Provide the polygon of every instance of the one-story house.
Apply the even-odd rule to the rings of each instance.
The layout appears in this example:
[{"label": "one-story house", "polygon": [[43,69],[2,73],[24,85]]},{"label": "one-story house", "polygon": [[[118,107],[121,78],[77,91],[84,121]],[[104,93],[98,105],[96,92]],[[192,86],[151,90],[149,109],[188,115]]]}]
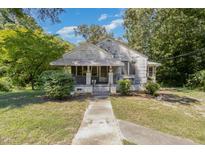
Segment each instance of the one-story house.
[{"label": "one-story house", "polygon": [[128,79],[132,81],[131,90],[142,90],[144,86],[148,79],[151,78],[155,83],[156,79],[156,68],[161,65],[158,63],[148,61],[148,57],[141,53],[129,48],[126,44],[120,41],[108,38],[100,42],[96,45],[89,43],[85,43],[81,44],[68,53],[66,53],[59,59],[50,63],[52,66],[71,67],[71,73],[75,81],[75,93],[90,93],[94,94],[103,93],[116,93],[117,87],[117,81],[123,79]]}]

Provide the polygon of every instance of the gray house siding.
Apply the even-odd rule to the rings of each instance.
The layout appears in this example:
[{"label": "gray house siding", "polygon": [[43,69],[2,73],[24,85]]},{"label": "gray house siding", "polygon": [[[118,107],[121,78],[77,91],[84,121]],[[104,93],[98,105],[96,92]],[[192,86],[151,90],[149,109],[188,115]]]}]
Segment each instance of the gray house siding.
[{"label": "gray house siding", "polygon": [[129,48],[125,45],[119,42],[120,41],[115,41],[111,39],[106,39],[101,42],[97,45],[109,53],[113,55],[113,58],[115,58],[123,62],[124,62],[124,66],[115,70],[115,78],[118,80],[124,78],[129,78],[133,80],[133,88],[131,89],[136,90],[141,89],[143,86],[147,81],[147,62],[148,58],[144,55]]},{"label": "gray house siding", "polygon": [[135,67],[136,71],[135,76],[136,81],[142,84],[146,83],[147,81],[147,58],[141,57],[139,58],[138,58],[135,64]]}]

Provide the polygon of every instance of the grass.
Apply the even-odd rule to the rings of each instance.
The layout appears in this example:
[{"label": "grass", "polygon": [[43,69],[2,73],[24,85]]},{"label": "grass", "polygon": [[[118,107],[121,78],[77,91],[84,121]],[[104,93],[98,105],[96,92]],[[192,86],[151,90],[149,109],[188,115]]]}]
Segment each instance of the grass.
[{"label": "grass", "polygon": [[151,128],[167,133],[178,136],[191,139],[198,143],[205,144],[205,118],[195,110],[192,107],[192,105],[186,105],[178,104],[173,105],[170,103],[163,103],[152,98],[146,98],[139,96],[131,96],[129,97],[112,97],[111,99],[114,112],[116,117],[119,119],[125,120]]},{"label": "grass", "polygon": [[186,88],[165,88],[161,90],[164,90],[169,93],[175,94],[181,96],[193,97],[201,100],[204,102],[205,102],[205,92],[197,90],[190,90]]},{"label": "grass", "polygon": [[24,91],[4,93],[0,93],[0,144],[70,144],[79,127],[83,117],[84,112],[86,108],[87,104],[86,100],[78,99],[80,100],[60,101],[49,101],[44,98],[42,92],[38,91],[24,90]]}]

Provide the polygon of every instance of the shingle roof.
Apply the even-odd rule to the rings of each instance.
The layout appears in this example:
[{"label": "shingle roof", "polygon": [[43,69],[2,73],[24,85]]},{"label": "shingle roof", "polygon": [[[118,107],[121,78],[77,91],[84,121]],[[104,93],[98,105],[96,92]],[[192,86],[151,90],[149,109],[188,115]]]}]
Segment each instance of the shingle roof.
[{"label": "shingle roof", "polygon": [[[122,60],[123,61],[131,61],[137,57],[142,56],[140,57],[148,58],[147,56],[137,51],[132,49],[124,42],[117,40],[116,40],[112,38],[105,38],[104,40],[100,41],[97,45],[109,52],[110,52],[115,55],[115,57]],[[104,42],[106,42],[109,41],[113,42],[112,45],[108,46],[104,46]]]},{"label": "shingle roof", "polygon": [[63,57],[57,60],[50,63],[51,65],[60,66],[65,66],[69,65],[74,66],[123,66],[124,64],[118,60],[114,59],[111,54],[110,54],[99,47],[89,43],[85,43],[83,44],[82,44],[77,47],[72,51],[63,55]]},{"label": "shingle roof", "polygon": [[98,60],[107,59],[112,59],[112,55],[108,53],[99,47],[94,45],[90,43],[84,43],[75,48],[72,52],[64,54],[63,57],[63,58],[68,59],[84,59],[91,60],[96,59],[94,60],[100,59]]}]

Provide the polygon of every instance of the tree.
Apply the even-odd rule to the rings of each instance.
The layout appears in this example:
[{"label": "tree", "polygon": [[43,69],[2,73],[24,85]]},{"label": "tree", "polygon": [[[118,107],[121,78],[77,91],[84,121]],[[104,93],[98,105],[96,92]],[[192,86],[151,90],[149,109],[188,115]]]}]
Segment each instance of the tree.
[{"label": "tree", "polygon": [[95,44],[96,44],[100,41],[107,37],[111,37],[114,35],[112,34],[107,32],[105,28],[106,27],[102,27],[98,25],[81,25],[74,29],[75,31],[76,36],[80,35],[81,36],[88,42]]},{"label": "tree", "polygon": [[127,9],[124,16],[125,24],[126,36],[131,47],[141,51],[147,54],[151,60],[157,61],[162,63],[162,66],[158,72],[158,79],[165,83],[169,83],[172,85],[181,85],[185,84],[190,74],[194,74],[196,71],[200,70],[205,69],[205,40],[204,36],[205,30],[205,9]]},{"label": "tree", "polygon": [[11,9],[0,9],[0,29],[3,29],[5,25],[10,24],[22,25],[23,26],[27,28],[33,29],[40,28],[35,21],[34,18],[35,17],[43,21],[44,21],[47,19],[51,20],[54,24],[55,23],[60,21],[58,16],[65,10],[61,9],[54,9],[56,8],[50,9],[43,8],[39,9],[19,8],[15,8]]},{"label": "tree", "polygon": [[155,11],[155,9],[127,9],[125,12],[124,22],[125,30],[126,30],[125,37],[126,37],[128,41],[128,45],[132,47],[134,49],[144,53],[147,54],[147,50],[149,50],[148,45],[149,47],[149,38],[151,37],[151,33],[153,28],[152,21],[152,17]]},{"label": "tree", "polygon": [[29,30],[25,28],[19,27],[20,28],[1,30],[0,33],[0,64],[3,65],[8,66],[8,75],[12,78],[13,82],[17,85],[25,86],[25,84],[31,84],[33,90],[37,78],[42,72],[50,68],[49,63],[62,55],[65,51],[69,51],[72,47],[72,45],[55,36],[46,34],[42,31],[38,29],[34,30]]}]

